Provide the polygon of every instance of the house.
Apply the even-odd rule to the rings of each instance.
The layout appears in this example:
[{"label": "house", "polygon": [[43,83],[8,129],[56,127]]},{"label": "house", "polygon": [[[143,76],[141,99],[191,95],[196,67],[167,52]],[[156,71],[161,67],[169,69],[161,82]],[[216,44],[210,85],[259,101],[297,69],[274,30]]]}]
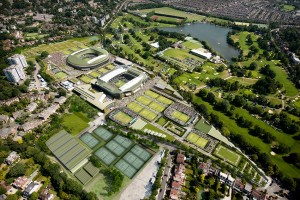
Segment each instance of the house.
[{"label": "house", "polygon": [[33,192],[37,192],[40,187],[40,184],[36,182],[31,182],[26,188],[24,192],[24,196],[29,197]]},{"label": "house", "polygon": [[226,181],[226,184],[231,187],[235,179],[229,174]]},{"label": "house", "polygon": [[251,193],[252,185],[248,183],[246,183],[244,189],[243,193],[244,192],[247,196],[248,195]]},{"label": "house", "polygon": [[17,129],[13,127],[8,127],[10,128],[4,128],[0,129],[0,138],[2,139],[6,139],[7,137],[11,135],[13,136],[17,133]]},{"label": "house", "polygon": [[24,114],[24,111],[22,110],[18,110],[20,111],[13,112],[12,115],[14,119],[16,119],[20,117]]},{"label": "house", "polygon": [[0,124],[6,124],[8,122],[9,118],[9,116],[5,115],[0,115]]},{"label": "house", "polygon": [[61,105],[67,100],[66,97],[62,96],[58,97],[60,98],[55,98],[54,101],[54,103],[56,103],[60,105]]},{"label": "house", "polygon": [[43,200],[53,200],[55,196],[52,194],[51,194],[49,189],[47,188],[43,190],[40,195],[40,199]]},{"label": "house", "polygon": [[3,194],[1,195],[0,196],[0,200],[6,200],[7,198],[8,197],[4,194]]},{"label": "house", "polygon": [[170,195],[170,199],[173,200],[178,200],[179,198],[178,199],[179,191],[178,190],[172,189],[171,188]]},{"label": "house", "polygon": [[10,165],[17,161],[20,157],[17,153],[18,152],[12,151],[6,159],[5,162],[9,165]]},{"label": "house", "polygon": [[33,102],[31,102],[26,108],[25,110],[28,112],[30,112],[34,111],[37,107],[37,103]]},{"label": "house", "polygon": [[19,189],[24,190],[31,181],[32,180],[30,180],[25,176],[21,176],[23,177],[18,177],[17,180],[16,178],[12,184],[15,188]]},{"label": "house", "polygon": [[172,189],[181,190],[181,186],[180,182],[174,181],[172,181]]},{"label": "house", "polygon": [[253,189],[251,193],[252,199],[255,200],[266,200],[267,198],[267,197],[266,193],[261,192],[257,190]]},{"label": "house", "polygon": [[233,189],[237,191],[238,192],[243,192],[245,187],[245,183],[244,185],[241,181],[242,180],[236,179],[233,185]]},{"label": "house", "polygon": [[179,164],[184,164],[185,160],[186,159],[184,154],[180,152],[180,154],[179,152],[176,159],[176,163]]},{"label": "house", "polygon": [[25,132],[29,131],[37,127],[43,123],[43,121],[41,120],[35,120],[27,122],[20,126],[19,127],[18,129]]},{"label": "house", "polygon": [[210,165],[204,162],[200,162],[198,166],[199,170],[200,168],[204,174],[207,175],[209,172]]},{"label": "house", "polygon": [[227,174],[220,171],[219,173],[219,177],[221,182],[225,182],[228,176]]}]

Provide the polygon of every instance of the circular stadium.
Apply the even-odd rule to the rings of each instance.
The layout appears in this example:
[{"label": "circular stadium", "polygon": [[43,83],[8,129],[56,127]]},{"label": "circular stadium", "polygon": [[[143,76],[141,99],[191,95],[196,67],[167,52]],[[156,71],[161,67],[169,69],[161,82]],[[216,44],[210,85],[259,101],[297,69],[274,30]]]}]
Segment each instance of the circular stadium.
[{"label": "circular stadium", "polygon": [[67,57],[67,62],[68,64],[76,69],[83,70],[89,70],[103,65],[109,62],[109,54],[106,50],[102,49],[99,47],[90,47],[92,48],[88,48],[82,49],[71,54]]}]

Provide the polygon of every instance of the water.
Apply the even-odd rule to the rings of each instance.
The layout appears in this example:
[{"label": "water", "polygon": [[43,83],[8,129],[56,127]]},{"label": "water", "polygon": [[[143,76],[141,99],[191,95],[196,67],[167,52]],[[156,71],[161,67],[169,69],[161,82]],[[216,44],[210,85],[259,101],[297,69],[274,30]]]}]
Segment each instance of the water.
[{"label": "water", "polygon": [[209,46],[215,51],[219,53],[225,59],[230,62],[232,57],[236,57],[241,53],[237,49],[227,43],[227,35],[231,30],[230,28],[218,26],[208,23],[193,23],[193,24],[174,27],[168,27],[158,28],[161,30],[186,34],[190,34],[193,37],[198,39],[202,41],[206,41]]}]

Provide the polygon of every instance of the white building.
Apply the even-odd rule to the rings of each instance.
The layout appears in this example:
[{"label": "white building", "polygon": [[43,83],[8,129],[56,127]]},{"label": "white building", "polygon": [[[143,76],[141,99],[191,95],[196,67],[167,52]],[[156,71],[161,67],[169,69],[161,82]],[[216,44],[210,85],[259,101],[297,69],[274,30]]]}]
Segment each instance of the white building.
[{"label": "white building", "polygon": [[8,81],[12,82],[17,83],[21,80],[24,80],[25,78],[25,72],[24,74],[23,67],[20,65],[10,65],[10,66],[3,70],[5,75],[8,80]]},{"label": "white building", "polygon": [[16,54],[8,58],[8,60],[10,65],[20,65],[22,68],[26,68],[28,65],[26,61],[26,59],[24,55]]},{"label": "white building", "polygon": [[202,58],[207,59],[211,59],[212,55],[212,53],[211,53],[207,50],[203,48],[197,48],[199,49],[194,49],[190,51],[191,53]]}]

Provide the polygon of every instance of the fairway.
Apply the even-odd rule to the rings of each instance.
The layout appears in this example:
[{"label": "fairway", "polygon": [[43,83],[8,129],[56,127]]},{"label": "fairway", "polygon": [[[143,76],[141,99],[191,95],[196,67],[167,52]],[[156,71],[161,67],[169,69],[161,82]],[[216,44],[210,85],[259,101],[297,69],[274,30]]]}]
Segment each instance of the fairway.
[{"label": "fairway", "polygon": [[201,137],[195,133],[192,132],[188,135],[187,140],[199,147],[203,149],[205,148],[208,142],[209,141]]},{"label": "fairway", "polygon": [[147,106],[148,105],[153,101],[147,97],[142,95],[142,96],[137,97],[136,100],[141,103]]},{"label": "fairway", "polygon": [[164,111],[166,107],[160,104],[153,101],[149,106],[151,108],[156,111],[160,112]]},{"label": "fairway", "polygon": [[88,117],[84,114],[79,112],[76,112],[72,114],[68,114],[64,115],[62,124],[65,129],[69,131],[72,135],[76,135],[82,131],[86,128],[88,127],[88,123],[89,121]]},{"label": "fairway", "polygon": [[227,162],[235,166],[237,166],[241,158],[241,155],[240,155],[233,151],[221,145],[219,145],[216,149],[214,153],[214,154],[222,159]]},{"label": "fairway", "polygon": [[137,103],[133,101],[134,102],[130,102],[127,106],[127,107],[137,113],[138,113],[144,108],[142,106]]},{"label": "fairway", "polygon": [[159,94],[156,93],[150,90],[148,90],[145,92],[145,96],[146,95],[152,98],[157,99],[155,98],[159,97]]},{"label": "fairway", "polygon": [[146,108],[145,108],[138,114],[141,116],[150,121],[152,121],[158,116],[153,112],[151,111]]},{"label": "fairway", "polygon": [[133,119],[132,117],[125,113],[121,111],[118,112],[118,113],[114,115],[114,118],[121,122],[125,124],[129,124],[129,121],[130,123]]},{"label": "fairway", "polygon": [[179,111],[175,111],[171,114],[172,116],[173,117],[185,123],[190,119],[190,117],[183,113]]},{"label": "fairway", "polygon": [[157,99],[158,101],[164,104],[169,105],[173,103],[173,101],[165,97],[160,95]]}]

